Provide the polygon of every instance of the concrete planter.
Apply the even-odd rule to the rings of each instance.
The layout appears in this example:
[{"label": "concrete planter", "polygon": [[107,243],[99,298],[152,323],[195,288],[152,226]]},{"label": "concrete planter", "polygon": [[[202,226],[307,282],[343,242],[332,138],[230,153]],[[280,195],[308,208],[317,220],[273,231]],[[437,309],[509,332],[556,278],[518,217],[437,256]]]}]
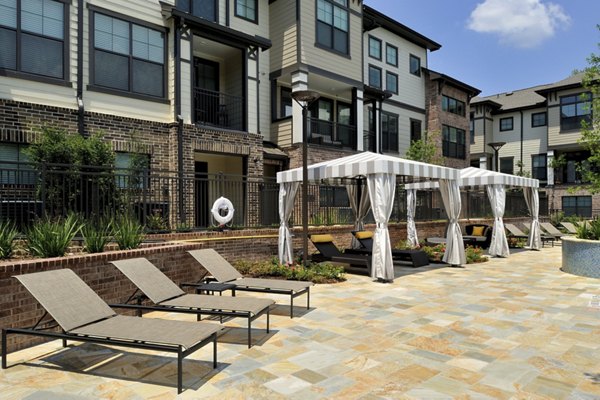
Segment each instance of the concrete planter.
[{"label": "concrete planter", "polygon": [[578,239],[574,237],[562,237],[562,271],[581,276],[596,278],[600,278],[600,241],[596,240],[590,240]]}]

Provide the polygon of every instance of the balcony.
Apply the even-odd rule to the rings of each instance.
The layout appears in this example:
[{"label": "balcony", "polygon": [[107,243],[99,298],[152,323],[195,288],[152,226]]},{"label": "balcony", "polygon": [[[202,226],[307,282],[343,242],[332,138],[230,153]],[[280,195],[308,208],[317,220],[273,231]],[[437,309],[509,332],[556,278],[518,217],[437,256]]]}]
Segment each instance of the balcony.
[{"label": "balcony", "polygon": [[244,118],[245,110],[243,98],[219,92],[198,88],[194,88],[194,109],[195,123],[215,127],[241,131],[245,130]]},{"label": "balcony", "polygon": [[356,128],[353,126],[330,121],[323,120],[315,118],[309,118],[309,136],[308,141],[312,143],[335,147],[346,148],[356,150]]},{"label": "balcony", "polygon": [[363,149],[366,151],[374,152],[378,152],[376,148],[376,133],[373,131],[368,130],[364,130],[363,133]]}]

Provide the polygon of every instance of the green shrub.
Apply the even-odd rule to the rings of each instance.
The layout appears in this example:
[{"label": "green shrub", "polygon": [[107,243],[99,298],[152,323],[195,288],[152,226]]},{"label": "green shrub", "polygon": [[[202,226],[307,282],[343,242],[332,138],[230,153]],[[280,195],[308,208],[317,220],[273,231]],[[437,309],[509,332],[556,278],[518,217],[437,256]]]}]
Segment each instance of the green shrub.
[{"label": "green shrub", "polygon": [[18,233],[18,232],[13,224],[7,221],[2,221],[0,224],[0,259],[6,259],[11,257],[13,253],[14,249],[14,241]]},{"label": "green shrub", "polygon": [[549,215],[550,222],[551,224],[557,227],[561,226],[560,225],[560,222],[563,222],[565,219],[565,215],[563,211],[558,211],[553,213]]},{"label": "green shrub", "polygon": [[75,235],[80,231],[82,224],[77,216],[71,213],[66,218],[54,218],[56,219],[47,218],[39,220],[27,231],[27,246],[28,250],[33,256],[40,257],[59,257],[64,256]]},{"label": "green shrub", "polygon": [[146,230],[150,232],[162,231],[169,230],[169,225],[166,219],[162,215],[161,210],[155,211],[151,214],[146,217]]},{"label": "green shrub", "polygon": [[577,234],[576,232],[576,237],[580,239],[596,240],[600,240],[600,219],[596,218],[591,221],[587,222],[584,221],[576,224]]},{"label": "green shrub", "polygon": [[98,253],[103,252],[106,245],[110,240],[110,236],[112,235],[112,221],[106,218],[105,218],[95,222],[89,222],[82,227],[81,231],[84,238],[84,247],[87,252],[92,253]]},{"label": "green shrub", "polygon": [[112,222],[114,239],[120,250],[136,249],[141,243],[144,236],[144,230],[142,225],[130,214],[125,214],[114,218]]},{"label": "green shrub", "polygon": [[279,264],[276,258],[270,261],[240,261],[236,263],[236,268],[241,274],[253,277],[260,278],[278,277],[290,280],[311,281],[315,283],[329,283],[345,281],[343,267],[335,266],[329,263],[324,263],[312,264],[306,267],[299,264],[285,265]]},{"label": "green shrub", "polygon": [[467,263],[468,264],[487,262],[488,258],[483,256],[483,249],[479,247],[473,246],[468,246],[465,248],[465,252]]}]

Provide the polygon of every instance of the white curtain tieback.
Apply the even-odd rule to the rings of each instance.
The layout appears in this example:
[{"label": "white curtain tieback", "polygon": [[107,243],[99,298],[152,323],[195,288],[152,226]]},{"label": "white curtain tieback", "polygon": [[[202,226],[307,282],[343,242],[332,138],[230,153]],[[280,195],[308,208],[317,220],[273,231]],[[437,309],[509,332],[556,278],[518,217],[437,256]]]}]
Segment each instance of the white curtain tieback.
[{"label": "white curtain tieback", "polygon": [[378,229],[387,229],[388,225],[387,223],[377,223],[376,225]]}]

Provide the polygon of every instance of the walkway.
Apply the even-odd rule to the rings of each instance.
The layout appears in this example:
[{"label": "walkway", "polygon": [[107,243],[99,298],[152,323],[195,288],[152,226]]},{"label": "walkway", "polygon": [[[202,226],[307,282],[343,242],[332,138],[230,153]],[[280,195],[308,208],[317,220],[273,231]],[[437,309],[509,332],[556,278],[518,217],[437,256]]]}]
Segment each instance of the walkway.
[{"label": "walkway", "polygon": [[[561,250],[559,246],[538,252],[522,252],[509,257],[463,268],[434,267],[414,269],[397,267],[398,279],[391,285],[373,283],[366,277],[350,275],[344,284],[316,286],[311,297],[313,309],[292,320],[284,316],[287,307],[278,307],[272,320],[273,332],[268,336],[260,329],[254,335],[262,342],[250,349],[246,349],[244,329],[232,329],[221,337],[219,348],[219,369],[210,369],[210,349],[202,349],[184,363],[184,392],[180,398],[253,399],[316,399],[320,398],[359,399],[391,398],[396,399],[600,399],[600,309],[590,307],[591,296],[600,295],[600,281],[566,274],[559,271]],[[0,392],[3,399],[175,398],[175,364],[170,356],[131,350],[124,351],[89,344],[63,349],[57,341],[8,355],[10,364],[26,361],[0,373]],[[193,320],[192,315],[167,317]],[[255,325],[261,329],[265,323],[258,320]]]}]

